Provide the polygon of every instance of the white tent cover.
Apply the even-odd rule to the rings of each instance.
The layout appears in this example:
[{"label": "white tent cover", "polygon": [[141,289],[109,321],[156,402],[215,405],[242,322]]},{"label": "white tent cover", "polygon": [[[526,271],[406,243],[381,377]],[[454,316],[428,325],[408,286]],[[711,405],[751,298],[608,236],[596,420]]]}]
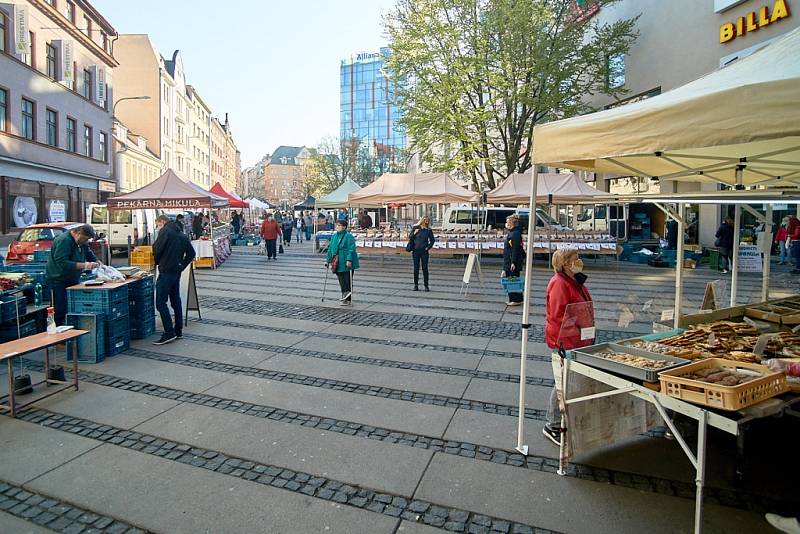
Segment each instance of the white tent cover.
[{"label": "white tent cover", "polygon": [[370,204],[403,203],[462,203],[477,202],[479,198],[478,193],[472,192],[459,185],[446,173],[393,174],[389,173],[383,175],[374,182],[354,193],[349,194],[350,204],[355,206]]},{"label": "white tent cover", "polygon": [[707,181],[736,185],[736,165],[746,164],[742,181],[743,185],[772,184],[795,180],[800,184],[800,27],[751,55],[687,84],[650,99],[595,113],[537,126],[534,131],[534,160],[541,164],[615,174],[658,177],[662,180]]},{"label": "white tent cover", "polygon": [[356,192],[362,189],[357,183],[350,178],[346,178],[344,182],[337,188],[333,191],[317,199],[316,206],[318,208],[329,208],[346,207],[349,203],[348,197],[350,193]]},{"label": "white tent cover", "polygon": [[[554,173],[538,173],[537,203],[568,204],[592,202],[598,197],[606,196],[607,194],[587,184],[579,177],[573,173],[564,174]],[[495,204],[529,204],[532,173],[516,173],[507,177],[501,185],[487,194],[487,202]]]}]

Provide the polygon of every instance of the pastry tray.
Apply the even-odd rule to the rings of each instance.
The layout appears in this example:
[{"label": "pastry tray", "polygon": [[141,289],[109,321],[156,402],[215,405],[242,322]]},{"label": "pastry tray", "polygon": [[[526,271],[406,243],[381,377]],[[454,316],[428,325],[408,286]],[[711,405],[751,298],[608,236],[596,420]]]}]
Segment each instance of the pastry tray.
[{"label": "pastry tray", "polygon": [[[638,349],[613,343],[604,343],[573,350],[573,360],[601,369],[631,378],[648,382],[659,382],[658,373],[690,363],[688,359],[653,353]],[[605,358],[595,354],[607,350],[649,359],[670,362],[670,365],[657,369],[645,369],[629,365]]]}]

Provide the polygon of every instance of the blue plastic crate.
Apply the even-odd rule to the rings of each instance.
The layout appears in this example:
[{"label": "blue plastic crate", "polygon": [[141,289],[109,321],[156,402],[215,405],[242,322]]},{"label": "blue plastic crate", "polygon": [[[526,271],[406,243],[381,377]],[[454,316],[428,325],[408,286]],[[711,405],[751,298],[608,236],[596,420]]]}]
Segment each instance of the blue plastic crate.
[{"label": "blue plastic crate", "polygon": [[5,265],[5,272],[16,273],[32,273],[45,272],[46,268],[46,262],[24,262],[22,263],[13,263]]},{"label": "blue plastic crate", "polygon": [[144,339],[154,334],[156,330],[155,319],[154,317],[148,321],[143,322],[132,325],[130,332],[130,339]]},{"label": "blue plastic crate", "polygon": [[520,277],[504,277],[500,279],[503,287],[507,293],[520,293],[524,291],[524,278]]},{"label": "blue plastic crate", "polygon": [[66,317],[66,323],[73,326],[77,329],[90,331],[89,333],[69,342],[68,341],[67,354],[68,361],[72,361],[72,348],[70,343],[77,342],[77,357],[79,362],[88,363],[98,363],[104,360],[107,351],[106,344],[106,339],[105,326],[100,318],[94,314],[77,314],[69,313]]},{"label": "blue plastic crate", "polygon": [[17,317],[21,317],[25,315],[27,308],[26,298],[22,295],[7,295],[3,296],[0,296],[0,322],[16,321]]},{"label": "blue plastic crate", "polygon": [[152,292],[155,284],[155,276],[149,276],[135,281],[128,284],[129,291],[129,295],[137,295],[148,292]]},{"label": "blue plastic crate", "polygon": [[104,325],[107,339],[115,337],[122,333],[128,333],[130,329],[130,321],[128,315],[111,320],[104,320]]},{"label": "blue plastic crate", "polygon": [[123,333],[115,335],[116,336],[106,338],[106,356],[109,357],[119,354],[127,350],[130,346],[130,331],[128,330]]},{"label": "blue plastic crate", "polygon": [[69,313],[92,313],[100,315],[107,320],[113,320],[129,314],[128,295],[128,289],[126,285],[111,289],[92,289],[68,288],[67,292]]},{"label": "blue plastic crate", "polygon": [[33,258],[34,262],[45,262],[45,263],[49,260],[51,251],[49,250],[38,250],[34,251]]},{"label": "blue plastic crate", "polygon": [[0,342],[4,343],[10,341],[36,334],[37,332],[37,325],[35,320],[29,320],[19,324],[19,328],[16,323],[0,326]]}]

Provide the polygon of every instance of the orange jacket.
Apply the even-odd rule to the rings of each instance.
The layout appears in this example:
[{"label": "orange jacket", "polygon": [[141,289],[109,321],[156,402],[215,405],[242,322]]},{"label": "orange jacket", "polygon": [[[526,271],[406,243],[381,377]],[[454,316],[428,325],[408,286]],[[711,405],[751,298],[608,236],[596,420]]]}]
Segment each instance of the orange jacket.
[{"label": "orange jacket", "polygon": [[281,226],[273,219],[271,220],[266,220],[262,223],[260,232],[263,239],[268,240],[274,240],[278,238],[278,236],[282,234]]}]

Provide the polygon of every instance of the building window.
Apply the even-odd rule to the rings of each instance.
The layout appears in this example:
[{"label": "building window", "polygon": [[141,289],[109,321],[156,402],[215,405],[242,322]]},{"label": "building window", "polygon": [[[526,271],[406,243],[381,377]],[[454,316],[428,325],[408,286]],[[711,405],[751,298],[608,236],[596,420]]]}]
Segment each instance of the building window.
[{"label": "building window", "polygon": [[77,129],[76,120],[68,117],[67,122],[67,150],[73,153],[77,151]]},{"label": "building window", "polygon": [[107,143],[107,134],[102,132],[100,134],[100,142],[99,146],[100,156],[101,161],[108,162]]},{"label": "building window", "polygon": [[57,76],[56,67],[56,48],[50,43],[46,43],[46,73],[49,78],[55,80]]},{"label": "building window", "polygon": [[92,81],[92,74],[90,69],[84,69],[83,77],[84,83],[83,92],[83,96],[91,101],[92,89],[93,86]]},{"label": "building window", "polygon": [[0,88],[0,131],[5,132],[7,131],[8,101],[8,90]]},{"label": "building window", "polygon": [[91,34],[92,26],[91,20],[88,16],[84,15],[84,27],[83,32],[92,39],[91,38]]},{"label": "building window", "polygon": [[5,13],[0,9],[0,52],[7,52],[8,30],[8,19]]},{"label": "building window", "polygon": [[108,52],[108,36],[105,32],[101,32],[101,40],[104,51]]},{"label": "building window", "polygon": [[75,7],[74,3],[68,0],[66,3],[66,16],[69,21],[74,24],[75,24],[76,20],[75,13]]},{"label": "building window", "polygon": [[46,110],[47,143],[48,145],[56,147],[58,146],[58,119],[57,112],[50,109]]},{"label": "building window", "polygon": [[606,57],[606,62],[607,74],[606,83],[607,89],[613,89],[621,87],[625,84],[625,60],[623,54],[614,54]]},{"label": "building window", "polygon": [[35,103],[22,97],[22,136],[29,140],[34,140],[35,134]]},{"label": "building window", "polygon": [[84,137],[83,142],[84,140],[83,154],[88,157],[92,157],[93,153],[92,148],[92,129],[89,125],[84,125]]}]

